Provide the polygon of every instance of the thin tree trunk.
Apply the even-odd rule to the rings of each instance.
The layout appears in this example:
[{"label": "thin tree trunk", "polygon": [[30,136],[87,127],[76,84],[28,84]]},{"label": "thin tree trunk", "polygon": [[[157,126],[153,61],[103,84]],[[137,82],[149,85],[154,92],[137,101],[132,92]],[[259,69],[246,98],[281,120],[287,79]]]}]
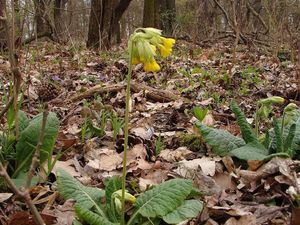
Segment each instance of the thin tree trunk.
[{"label": "thin tree trunk", "polygon": [[100,33],[99,35],[100,29],[100,20],[102,12],[102,1],[98,0],[92,0],[91,3],[91,8],[89,24],[88,36],[87,45],[88,48],[99,48],[100,44],[99,45],[100,37]]},{"label": "thin tree trunk", "polygon": [[64,16],[65,12],[64,11],[66,4],[69,1],[67,0],[55,0],[54,3],[54,11],[53,9],[54,19],[55,29],[58,37],[59,37],[60,41],[62,39],[64,39],[64,28],[66,24],[64,22]]},{"label": "thin tree trunk", "polygon": [[144,3],[144,8],[143,23],[143,27],[151,27],[160,28],[160,19],[159,15],[160,3],[161,5],[160,1],[156,0],[145,0]]}]

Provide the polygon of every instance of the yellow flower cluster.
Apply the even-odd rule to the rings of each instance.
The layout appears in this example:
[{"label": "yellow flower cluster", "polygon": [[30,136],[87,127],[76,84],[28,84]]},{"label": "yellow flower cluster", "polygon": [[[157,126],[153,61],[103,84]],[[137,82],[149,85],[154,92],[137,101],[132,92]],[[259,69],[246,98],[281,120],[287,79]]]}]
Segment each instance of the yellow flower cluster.
[{"label": "yellow flower cluster", "polygon": [[143,63],[144,65],[144,69],[147,73],[151,71],[155,72],[160,70],[160,65],[156,62],[155,57],[157,54],[157,49],[159,49],[159,52],[162,57],[168,57],[172,53],[172,49],[175,43],[175,40],[171,38],[166,38],[161,35],[161,30],[153,28],[143,28],[135,31],[131,37],[129,43],[130,48],[131,46],[132,56],[132,64],[136,64]]}]

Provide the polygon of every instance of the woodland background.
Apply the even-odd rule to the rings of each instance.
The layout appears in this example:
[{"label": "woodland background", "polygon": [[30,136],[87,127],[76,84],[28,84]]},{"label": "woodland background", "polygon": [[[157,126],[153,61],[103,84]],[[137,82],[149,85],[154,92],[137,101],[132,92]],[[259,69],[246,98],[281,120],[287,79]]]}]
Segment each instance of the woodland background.
[{"label": "woodland background", "polygon": [[[203,42],[231,36],[238,41],[249,45],[262,44],[273,47],[275,53],[285,44],[291,46],[296,45],[299,38],[300,20],[300,4],[299,0],[211,0],[191,0],[187,1],[179,0],[148,0],[144,1],[132,0],[90,0],[13,0],[8,8],[14,7],[14,17],[15,39],[18,44],[30,42],[38,38],[45,37],[57,42],[64,43],[71,42],[75,43],[85,41],[88,47],[98,47],[106,49],[126,38],[138,27],[154,27],[162,29],[167,34],[174,37],[195,42]],[[2,25],[0,38],[4,43],[4,33]],[[6,1],[0,0],[0,8],[4,7]]]}]

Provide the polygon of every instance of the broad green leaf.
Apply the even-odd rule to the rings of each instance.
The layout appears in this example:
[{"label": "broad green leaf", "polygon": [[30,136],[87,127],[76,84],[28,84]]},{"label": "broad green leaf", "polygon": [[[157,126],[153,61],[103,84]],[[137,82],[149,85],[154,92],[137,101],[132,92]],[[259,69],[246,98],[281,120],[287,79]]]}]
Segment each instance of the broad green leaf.
[{"label": "broad green leaf", "polygon": [[[283,135],[283,140],[285,144],[282,149],[285,149],[290,146],[289,142],[292,141],[290,150],[291,156],[295,156],[296,158],[300,158],[296,156],[299,154],[300,148],[300,110],[297,110],[297,111],[292,119],[289,119],[289,123],[284,126]],[[273,128],[269,130],[270,144],[269,150],[272,152],[278,152],[277,149],[275,134],[274,128]],[[295,126],[295,131],[293,131],[293,126]],[[293,137],[293,140],[290,139]],[[280,122],[281,124],[281,119]]]},{"label": "broad green leaf", "polygon": [[27,117],[25,113],[23,111],[19,111],[19,128],[21,133],[27,126],[28,126],[30,121]]},{"label": "broad green leaf", "polygon": [[279,152],[283,152],[284,148],[283,150],[283,139],[281,135],[281,127],[280,129],[279,124],[276,118],[273,118],[273,123],[275,138],[276,147],[276,151],[277,153]]},{"label": "broad green leaf", "polygon": [[164,216],[171,212],[181,205],[185,199],[190,193],[193,188],[193,184],[190,180],[178,179],[174,179],[165,182],[142,194],[138,197],[136,203],[137,213],[138,213],[145,217],[159,217]]},{"label": "broad green leaf", "polygon": [[111,203],[111,197],[114,192],[120,190],[122,186],[122,182],[120,177],[116,176],[114,176],[108,180],[105,184],[105,188],[106,206],[106,212],[108,216],[113,222],[117,222],[118,219],[117,218],[115,210],[112,208]]},{"label": "broad green leaf", "polygon": [[[43,115],[39,114],[30,121],[26,128],[22,131],[20,135],[20,139],[16,146],[16,156],[18,168],[16,169],[19,171],[13,175],[16,176],[21,171],[27,171],[29,168],[33,154],[37,145],[41,128]],[[55,113],[50,112],[48,116],[45,131],[43,144],[41,148],[40,162],[41,164],[47,160],[52,155],[52,151],[55,143],[58,132],[59,126],[59,121],[55,114]]]},{"label": "broad green leaf", "polygon": [[161,219],[159,218],[147,218],[148,220],[147,221],[142,223],[141,225],[159,225],[161,221]]},{"label": "broad green leaf", "polygon": [[[299,109],[293,119],[293,123],[296,124],[295,136],[293,140],[292,147],[293,152],[299,151],[298,152],[299,154],[300,148],[300,111]],[[299,159],[299,156],[298,157]]]},{"label": "broad green leaf", "polygon": [[[21,188],[21,187],[25,187],[27,180],[27,173],[20,173],[17,178],[12,179],[12,180],[16,186],[16,187]],[[31,187],[35,186],[38,183],[39,179],[37,176],[34,176],[32,179],[31,183]]]},{"label": "broad green leaf", "polygon": [[236,102],[232,102],[231,104],[231,108],[235,115],[236,115],[237,119],[237,121],[241,129],[242,136],[245,142],[247,143],[254,142],[258,142],[257,138],[252,129],[252,128],[249,123],[248,123],[244,114],[241,110]]},{"label": "broad green leaf", "polygon": [[186,200],[184,203],[175,210],[172,212],[164,216],[163,215],[163,219],[166,223],[171,224],[177,224],[186,220],[196,217],[203,208],[203,204],[201,201],[197,200]]},{"label": "broad green leaf", "polygon": [[193,110],[194,115],[201,123],[207,114],[208,110],[208,109],[205,108],[205,109],[198,107],[194,107]]},{"label": "broad green leaf", "polygon": [[288,152],[291,157],[293,157],[292,144],[295,137],[296,129],[296,124],[292,124],[290,127],[288,134],[284,142],[284,152]]},{"label": "broad green leaf", "polygon": [[105,215],[99,205],[101,201],[101,198],[104,197],[105,193],[103,190],[97,188],[91,187],[87,187],[83,185],[78,181],[76,180],[66,172],[64,170],[60,169],[59,169],[57,173],[57,177],[58,189],[61,195],[66,199],[73,199],[82,207],[87,209],[91,209],[92,207],[96,207],[95,208],[100,215],[104,217]]},{"label": "broad green leaf", "polygon": [[249,143],[242,147],[235,149],[229,153],[231,155],[243,160],[264,160],[268,155],[268,150],[261,144],[255,142],[253,143]]},{"label": "broad green leaf", "polygon": [[235,149],[245,145],[245,144],[244,140],[240,138],[233,135],[227,131],[219,129],[210,128],[203,124],[199,123],[197,123],[198,128],[199,128],[204,139],[207,144],[212,147],[212,150],[217,154],[221,156],[225,156],[225,155],[229,154],[229,152]]},{"label": "broad green leaf", "polygon": [[107,219],[106,218],[99,215],[87,209],[80,204],[79,206],[78,202],[75,206],[75,211],[79,218],[86,223],[87,223],[90,225],[119,225],[119,223],[113,223],[111,222]]},{"label": "broad green leaf", "polygon": [[75,219],[74,219],[72,223],[72,225],[84,225],[82,223]]}]

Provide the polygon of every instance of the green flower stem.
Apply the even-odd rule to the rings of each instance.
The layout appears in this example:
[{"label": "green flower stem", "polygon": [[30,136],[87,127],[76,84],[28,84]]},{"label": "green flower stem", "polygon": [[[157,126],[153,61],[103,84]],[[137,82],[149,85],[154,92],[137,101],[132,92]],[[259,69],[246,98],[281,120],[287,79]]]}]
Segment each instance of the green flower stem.
[{"label": "green flower stem", "polygon": [[258,113],[259,105],[258,103],[256,107],[255,118],[255,132],[257,139],[259,135],[259,118]]},{"label": "green flower stem", "polygon": [[281,137],[283,141],[283,133],[284,129],[285,117],[285,111],[283,111],[283,114],[281,124]]},{"label": "green flower stem", "polygon": [[126,176],[127,152],[128,148],[128,144],[129,126],[129,107],[131,82],[132,66],[132,41],[130,38],[128,46],[129,52],[129,56],[128,71],[127,80],[126,99],[125,117],[124,134],[124,147],[123,164],[122,183],[122,196],[121,200],[122,204],[122,208],[121,225],[125,225],[125,194]]}]

